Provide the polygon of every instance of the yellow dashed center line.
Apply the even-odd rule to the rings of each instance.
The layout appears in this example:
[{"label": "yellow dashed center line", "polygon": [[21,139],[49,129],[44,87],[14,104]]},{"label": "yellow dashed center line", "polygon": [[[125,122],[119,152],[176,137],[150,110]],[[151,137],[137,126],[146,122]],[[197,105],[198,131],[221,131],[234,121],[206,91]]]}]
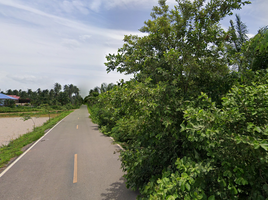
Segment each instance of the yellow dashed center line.
[{"label": "yellow dashed center line", "polygon": [[77,130],[78,128],[78,124],[76,128]]},{"label": "yellow dashed center line", "polygon": [[77,183],[77,154],[75,154],[74,157],[74,170],[73,179],[73,183]]}]

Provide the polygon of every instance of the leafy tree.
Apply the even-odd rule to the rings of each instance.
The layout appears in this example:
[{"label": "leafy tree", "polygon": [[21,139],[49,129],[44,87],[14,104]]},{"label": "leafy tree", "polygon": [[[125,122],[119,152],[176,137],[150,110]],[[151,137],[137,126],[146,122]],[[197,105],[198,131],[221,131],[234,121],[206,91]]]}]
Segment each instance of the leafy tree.
[{"label": "leafy tree", "polygon": [[8,90],[7,90],[6,94],[8,95],[12,95],[13,93],[11,89],[10,89]]},{"label": "leafy tree", "polygon": [[42,91],[41,90],[39,87],[36,91],[38,95],[40,95]]},{"label": "leafy tree", "polygon": [[55,94],[55,92],[52,88],[49,92],[49,95],[50,99],[54,98]]},{"label": "leafy tree", "polygon": [[[9,108],[14,108],[15,106],[15,101],[13,100],[4,100],[4,106],[11,107]],[[0,101],[0,103],[1,103],[1,102]]]},{"label": "leafy tree", "polygon": [[[85,97],[84,101],[89,104],[92,105],[96,103],[97,102],[97,98],[101,92],[101,88],[97,86],[95,88],[90,90],[89,93],[89,95]],[[107,84],[102,84],[103,89],[102,89],[103,91],[107,89],[103,86]]]},{"label": "leafy tree", "polygon": [[26,91],[21,91],[20,96],[20,98],[24,99],[28,98],[28,95]]},{"label": "leafy tree", "polygon": [[227,34],[219,25],[219,21],[224,17],[231,14],[233,9],[240,9],[242,5],[250,2],[246,1],[238,1],[234,0],[222,1],[211,1],[206,4],[204,0],[196,0],[192,3],[186,0],[177,0],[178,4],[171,11],[164,0],[159,0],[159,6],[154,7],[151,15],[153,19],[145,22],[145,26],[139,30],[148,35],[141,37],[131,35],[125,36],[124,40],[125,44],[119,49],[117,54],[110,54],[106,57],[108,62],[106,64],[108,72],[116,69],[120,73],[132,74],[133,73],[138,81],[144,81],[147,77],[151,78],[153,84],[163,81],[180,88],[182,96],[195,96],[195,94],[200,94],[200,86],[202,85],[204,92],[218,90],[214,86],[218,79],[221,79],[229,73],[226,51],[224,46]]},{"label": "leafy tree", "polygon": [[245,62],[244,68],[249,69],[253,69],[251,70],[255,71],[268,68],[268,28],[267,26],[260,29],[257,34],[246,43],[244,45],[242,48],[244,62]]},{"label": "leafy tree", "polygon": [[[254,177],[250,180],[239,174],[234,166],[243,167],[241,163],[246,156],[237,162],[233,161],[229,170],[220,162],[221,158],[228,160],[232,159],[231,154],[234,148],[234,157],[238,159],[243,151],[243,146],[237,150],[235,142],[229,138],[231,133],[244,134],[236,130],[235,123],[225,128],[225,124],[230,120],[232,111],[236,109],[226,103],[227,99],[222,99],[239,76],[236,72],[230,73],[229,66],[230,53],[227,52],[226,43],[230,41],[230,31],[224,31],[220,26],[219,21],[235,9],[239,9],[249,1],[231,0],[224,1],[214,0],[207,2],[203,0],[188,1],[184,0],[177,0],[178,4],[171,10],[163,0],[158,5],[154,7],[151,15],[153,19],[145,22],[145,26],[140,29],[146,36],[140,37],[131,35],[124,38],[125,44],[119,49],[117,54],[108,54],[107,59],[107,71],[116,70],[121,73],[134,74],[135,79],[115,87],[110,91],[101,93],[98,91],[90,110],[93,121],[99,124],[102,131],[120,141],[126,150],[121,152],[122,168],[126,172],[127,186],[135,189],[139,189],[145,199],[245,199],[248,184]],[[251,97],[246,100],[249,104],[257,105],[251,96],[255,96],[258,91],[264,95],[265,88],[247,93],[252,87],[247,88],[246,94]],[[230,104],[243,106],[243,101],[241,95],[233,100],[230,94]],[[252,198],[257,197],[265,190],[258,185],[256,190],[252,190]],[[241,119],[241,124],[246,124],[243,112],[236,115],[235,119]],[[249,165],[253,167],[258,159],[249,161]],[[213,101],[205,95],[198,97],[201,92],[206,92]],[[265,157],[265,149],[261,149],[261,158]],[[241,94],[243,90],[238,89],[234,95]],[[250,159],[254,158],[258,151],[257,151],[250,155]],[[250,171],[256,173],[257,167]],[[230,178],[227,170],[232,171]],[[262,106],[260,113],[264,115]],[[252,148],[247,146],[247,152]],[[95,90],[91,90],[92,96]]]},{"label": "leafy tree", "polygon": [[17,90],[13,90],[12,94],[13,92],[13,95],[15,95],[19,96],[19,91]]},{"label": "leafy tree", "polygon": [[67,92],[60,92],[59,95],[58,100],[61,104],[62,105],[66,105],[70,103],[70,100]]}]

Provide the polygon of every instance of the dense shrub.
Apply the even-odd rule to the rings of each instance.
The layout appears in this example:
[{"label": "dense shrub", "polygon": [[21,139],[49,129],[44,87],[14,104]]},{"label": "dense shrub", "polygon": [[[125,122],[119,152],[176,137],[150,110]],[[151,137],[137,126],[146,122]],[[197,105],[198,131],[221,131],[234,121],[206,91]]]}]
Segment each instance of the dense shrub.
[{"label": "dense shrub", "polygon": [[133,36],[125,36],[123,47],[119,49],[117,55],[107,55],[107,71],[116,70],[122,72],[135,74],[134,79],[114,87],[106,92],[98,92],[88,96],[91,118],[97,123],[105,134],[113,136],[117,141],[121,142],[125,150],[121,152],[120,156],[128,187],[141,190],[141,199],[258,199],[268,198],[268,186],[267,182],[268,170],[267,166],[268,134],[268,70],[252,71],[245,67],[240,72],[231,72],[228,68],[228,58],[233,55],[226,52],[225,43],[228,39],[229,32],[225,32],[219,25],[220,20],[234,9],[240,9],[242,4],[249,3],[235,0],[221,1],[212,0],[208,5],[201,0],[191,1],[179,0],[176,8],[172,10],[161,0],[158,7],[154,7],[151,15],[153,19],[147,21],[141,31],[149,34],[143,37]]}]

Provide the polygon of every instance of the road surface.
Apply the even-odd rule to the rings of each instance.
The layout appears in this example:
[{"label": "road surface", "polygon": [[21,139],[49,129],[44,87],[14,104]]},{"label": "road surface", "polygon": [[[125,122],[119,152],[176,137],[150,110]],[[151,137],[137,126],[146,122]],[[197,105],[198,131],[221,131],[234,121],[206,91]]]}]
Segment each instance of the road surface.
[{"label": "road surface", "polygon": [[105,136],[98,131],[97,125],[93,124],[89,118],[86,106],[82,106],[80,109],[76,110],[67,117],[53,129],[20,159],[3,175],[0,178],[0,199],[3,200],[100,200],[133,200],[137,198],[138,193],[127,189],[124,182],[122,170],[120,168],[121,164],[118,158],[120,153],[115,153],[120,147],[113,145],[110,138]]}]

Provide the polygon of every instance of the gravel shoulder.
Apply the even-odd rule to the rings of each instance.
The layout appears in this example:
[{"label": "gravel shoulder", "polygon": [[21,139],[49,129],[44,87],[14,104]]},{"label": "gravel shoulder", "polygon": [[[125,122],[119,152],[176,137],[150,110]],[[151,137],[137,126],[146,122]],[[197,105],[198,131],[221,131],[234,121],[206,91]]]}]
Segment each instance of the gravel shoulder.
[{"label": "gravel shoulder", "polygon": [[[16,117],[12,118],[0,118],[0,146],[5,145],[7,145],[10,141],[15,139],[22,135],[32,131],[34,126],[34,124],[32,120],[30,119],[26,121],[25,121],[20,117]],[[33,118],[36,127],[41,126],[50,118],[47,117],[42,117],[38,118]]]}]

